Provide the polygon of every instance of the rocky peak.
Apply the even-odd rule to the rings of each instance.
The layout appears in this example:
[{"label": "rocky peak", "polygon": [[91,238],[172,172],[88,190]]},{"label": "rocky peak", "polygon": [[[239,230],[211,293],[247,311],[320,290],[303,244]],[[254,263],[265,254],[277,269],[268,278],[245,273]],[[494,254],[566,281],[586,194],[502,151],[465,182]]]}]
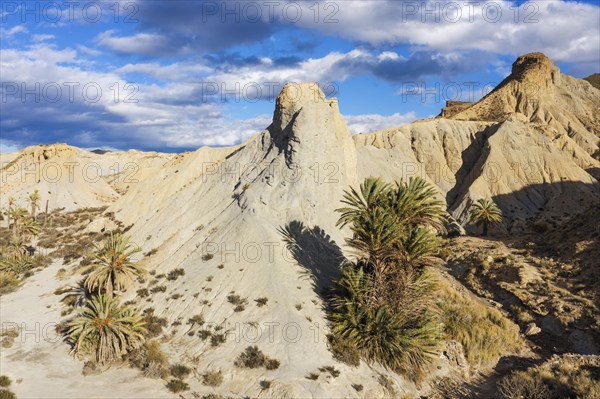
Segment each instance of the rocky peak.
[{"label": "rocky peak", "polygon": [[526,54],[517,58],[517,60],[513,63],[511,77],[508,77],[522,82],[526,81],[539,84],[546,83],[558,84],[560,74],[560,70],[547,56],[540,52],[535,52]]},{"label": "rocky peak", "polygon": [[277,98],[273,120],[273,124],[269,129],[275,145],[285,152],[288,162],[302,162],[300,158],[313,160],[326,152],[351,146],[352,142],[351,135],[340,113],[337,99],[327,99],[317,83],[287,83]]}]

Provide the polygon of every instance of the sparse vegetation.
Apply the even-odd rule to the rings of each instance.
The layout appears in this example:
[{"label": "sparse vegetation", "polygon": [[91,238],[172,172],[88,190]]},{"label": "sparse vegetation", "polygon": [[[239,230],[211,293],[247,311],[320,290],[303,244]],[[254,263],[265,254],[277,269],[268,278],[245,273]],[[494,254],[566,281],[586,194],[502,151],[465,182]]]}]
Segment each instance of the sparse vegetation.
[{"label": "sparse vegetation", "polygon": [[517,326],[505,317],[497,310],[471,300],[460,294],[448,286],[444,286],[437,304],[440,309],[447,338],[456,340],[463,345],[467,360],[473,365],[484,364],[497,360],[503,354],[517,351],[522,344]]},{"label": "sparse vegetation", "polygon": [[167,274],[166,278],[170,281],[174,281],[178,279],[180,277],[185,275],[185,271],[181,268],[177,268],[177,269],[172,270]]},{"label": "sparse vegetation", "polygon": [[219,386],[222,384],[223,380],[223,375],[222,371],[218,370],[216,371],[210,371],[206,373],[202,376],[202,380],[203,384],[208,386],[215,387]]},{"label": "sparse vegetation", "polygon": [[211,346],[216,347],[226,342],[226,334],[222,333],[212,333],[211,338]]},{"label": "sparse vegetation", "polygon": [[561,357],[555,355],[550,361],[539,366],[523,371],[514,372],[497,383],[498,393],[505,399],[515,399],[519,398],[530,399],[549,399],[578,398],[595,399],[600,398],[600,381],[599,377],[600,363],[596,357],[592,356],[566,355]]},{"label": "sparse vegetation", "polygon": [[267,305],[268,301],[268,298],[264,297],[262,297],[255,300],[255,303],[256,301],[258,307],[261,307]]},{"label": "sparse vegetation", "polygon": [[330,374],[333,378],[337,378],[340,374],[340,371],[334,368],[336,367],[332,366],[326,366],[318,369],[322,372],[326,372]]},{"label": "sparse vegetation", "polygon": [[182,392],[190,389],[188,384],[185,382],[179,379],[171,379],[167,384],[166,386],[171,392],[176,393]]},{"label": "sparse vegetation", "polygon": [[6,388],[10,386],[12,382],[12,380],[7,376],[4,375],[0,376],[0,387]]},{"label": "sparse vegetation", "polygon": [[255,368],[265,367],[268,370],[274,370],[278,368],[280,364],[278,360],[267,357],[257,346],[250,346],[242,353],[241,353],[234,363],[237,367],[254,369]]},{"label": "sparse vegetation", "polygon": [[188,377],[191,372],[190,368],[184,365],[180,364],[173,364],[169,369],[170,372],[173,377],[180,379],[184,379]]},{"label": "sparse vegetation", "polygon": [[320,375],[319,373],[311,372],[306,377],[307,379],[315,381],[318,380],[318,379]]},{"label": "sparse vegetation", "polygon": [[364,388],[363,385],[359,384],[353,384],[351,385],[357,392],[361,392],[363,389]]}]

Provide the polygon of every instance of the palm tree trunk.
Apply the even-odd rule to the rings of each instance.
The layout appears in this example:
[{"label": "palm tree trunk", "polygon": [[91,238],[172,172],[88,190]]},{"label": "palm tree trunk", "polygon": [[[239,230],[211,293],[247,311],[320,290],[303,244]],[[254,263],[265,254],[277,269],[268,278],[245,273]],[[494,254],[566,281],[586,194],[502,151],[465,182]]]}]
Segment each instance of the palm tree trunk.
[{"label": "palm tree trunk", "polygon": [[483,226],[483,236],[486,237],[488,236],[488,223],[484,223]]}]

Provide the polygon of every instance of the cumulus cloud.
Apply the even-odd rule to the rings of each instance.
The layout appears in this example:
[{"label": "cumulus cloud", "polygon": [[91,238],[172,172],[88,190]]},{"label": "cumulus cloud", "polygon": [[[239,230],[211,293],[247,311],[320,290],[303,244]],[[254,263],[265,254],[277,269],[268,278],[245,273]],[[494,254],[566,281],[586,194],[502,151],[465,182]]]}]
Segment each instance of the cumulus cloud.
[{"label": "cumulus cloud", "polygon": [[583,61],[598,60],[600,43],[600,6],[568,1],[533,1],[520,4],[510,1],[500,0],[473,2],[459,2],[448,0],[407,1],[381,0],[372,2],[362,1],[339,2],[338,24],[304,23],[304,25],[330,35],[336,35],[377,46],[388,44],[396,45],[403,44],[422,46],[433,51],[478,50],[514,56],[533,51],[542,51],[555,60],[564,61]]},{"label": "cumulus cloud", "polygon": [[[105,72],[89,70],[86,55],[76,50],[35,45],[23,50],[9,49],[3,51],[2,67],[3,77],[1,92],[6,117],[0,121],[0,127],[7,137],[18,138],[25,144],[53,141],[65,141],[85,147],[106,146],[125,149],[130,147],[187,149],[207,145],[231,145],[239,143],[270,125],[272,116],[263,114],[253,118],[232,118],[225,115],[233,102],[250,103],[275,97],[282,85],[289,81],[330,81],[348,78],[361,69],[353,67],[343,67],[343,62],[353,58],[368,63],[387,62],[391,60],[407,60],[389,53],[383,56],[359,50],[343,53],[332,53],[320,58],[306,60],[296,64],[274,66],[270,58],[261,59],[258,65],[231,68],[225,71],[206,65],[187,63],[164,65],[150,63],[130,64]],[[407,123],[415,119],[414,113],[385,116],[377,115],[355,115],[347,118],[353,132],[365,132]],[[153,82],[131,86],[126,79],[127,75],[141,73],[166,80],[161,84]],[[251,84],[258,84],[269,88],[268,83],[277,83],[258,97],[243,90]],[[217,84],[217,92],[206,92],[205,82]],[[229,97],[222,97],[221,90],[229,91]]]}]

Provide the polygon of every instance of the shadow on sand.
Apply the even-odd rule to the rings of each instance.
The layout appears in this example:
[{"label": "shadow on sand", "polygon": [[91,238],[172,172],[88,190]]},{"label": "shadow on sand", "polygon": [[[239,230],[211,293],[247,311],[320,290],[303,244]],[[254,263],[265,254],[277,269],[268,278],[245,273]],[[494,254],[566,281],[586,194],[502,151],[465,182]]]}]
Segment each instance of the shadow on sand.
[{"label": "shadow on sand", "polygon": [[317,226],[310,228],[306,226],[300,221],[293,221],[278,230],[283,237],[288,249],[296,262],[304,269],[303,276],[312,280],[313,288],[318,295],[326,302],[325,300],[331,292],[335,282],[339,277],[340,266],[345,259],[340,248],[336,243],[324,230]]}]

